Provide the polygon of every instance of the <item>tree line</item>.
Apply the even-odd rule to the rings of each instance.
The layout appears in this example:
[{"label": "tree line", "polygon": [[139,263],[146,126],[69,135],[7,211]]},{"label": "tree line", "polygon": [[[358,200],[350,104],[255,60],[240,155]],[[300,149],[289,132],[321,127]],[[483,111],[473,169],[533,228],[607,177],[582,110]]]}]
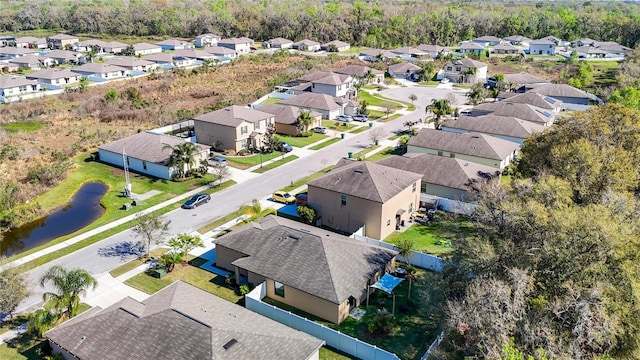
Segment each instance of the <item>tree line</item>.
[{"label": "tree line", "polygon": [[64,31],[97,36],[127,36],[192,37],[211,31],[225,37],[246,36],[259,41],[277,37],[299,40],[307,38],[323,41],[338,39],[362,46],[383,48],[423,43],[435,43],[448,46],[483,35],[494,35],[500,37],[519,35],[536,38],[552,35],[568,40],[588,37],[598,40],[616,41],[626,46],[634,47],[640,38],[640,9],[637,4],[621,2],[507,2],[419,1],[397,2],[376,1],[368,2],[359,1],[349,2],[306,0],[301,1],[285,0],[262,2],[247,2],[228,0],[215,0],[201,1],[177,0],[169,3],[161,0],[141,1],[116,0],[105,2],[78,0],[66,2],[17,0],[2,2],[0,6],[0,31],[17,32],[36,30]]}]

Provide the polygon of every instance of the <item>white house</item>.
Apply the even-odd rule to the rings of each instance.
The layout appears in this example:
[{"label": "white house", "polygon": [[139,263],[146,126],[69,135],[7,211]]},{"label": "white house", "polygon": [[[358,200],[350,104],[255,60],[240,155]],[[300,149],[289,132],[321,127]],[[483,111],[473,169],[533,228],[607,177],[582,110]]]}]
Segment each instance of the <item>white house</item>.
[{"label": "white house", "polygon": [[9,63],[18,65],[21,68],[25,69],[38,70],[44,67],[48,67],[54,65],[55,61],[49,57],[32,55],[23,56],[9,60]]},{"label": "white house", "polygon": [[131,75],[131,71],[125,68],[119,66],[103,63],[88,63],[81,66],[71,69],[72,71],[88,77],[94,76],[93,77],[108,79],[122,78]]},{"label": "white house", "polygon": [[221,40],[221,37],[217,35],[210,33],[206,33],[208,34],[204,34],[196,36],[195,41],[195,46],[199,48],[203,48],[211,46],[217,46],[219,40]]},{"label": "white house", "polygon": [[16,38],[13,42],[16,47],[22,48],[26,48],[47,49],[47,42],[45,38],[40,38],[29,36],[21,37]]},{"label": "white house", "polygon": [[460,45],[460,52],[464,54],[480,54],[482,53],[486,50],[483,46],[473,42],[465,42]]},{"label": "white house", "polygon": [[499,38],[494,36],[481,36],[483,37],[473,38],[472,42],[482,46],[482,47],[499,45],[502,41],[503,40]]},{"label": "white house", "polygon": [[421,69],[420,67],[411,63],[407,62],[403,62],[395,64],[388,66],[388,72],[392,77],[404,79],[409,79],[413,80],[417,79],[417,76]]},{"label": "white house", "polygon": [[267,48],[278,49],[287,49],[292,47],[293,45],[293,41],[284,38],[278,37],[279,38],[274,38],[263,42],[263,47]]},{"label": "white house", "polygon": [[254,42],[252,39],[244,37],[239,38],[234,38],[222,39],[218,41],[218,46],[225,47],[231,49],[235,51],[239,54],[244,54],[249,53]]},{"label": "white house", "polygon": [[484,82],[487,77],[487,73],[488,65],[479,61],[468,58],[461,58],[463,59],[455,60],[445,65],[438,75],[438,78],[444,78],[457,83],[469,83]]},{"label": "white house", "polygon": [[309,89],[311,92],[325,94],[335,97],[343,97],[352,98],[356,97],[355,83],[355,79],[349,75],[330,72],[317,71],[300,78],[296,80],[303,84],[308,83],[312,84]]},{"label": "white house", "polygon": [[335,47],[336,51],[340,52],[348,50],[350,48],[350,44],[339,40],[334,40],[327,43],[322,44],[321,47],[322,50],[328,51]]},{"label": "white house", "polygon": [[29,80],[23,77],[14,76],[6,75],[0,75],[0,96],[5,97],[21,95],[37,92],[41,90],[41,86],[37,81],[33,80]]},{"label": "white house", "polygon": [[134,55],[138,56],[139,55],[145,56],[143,55],[145,55],[161,53],[163,48],[157,45],[146,43],[137,43],[133,45]]},{"label": "white house", "polygon": [[66,69],[58,69],[50,68],[37,71],[33,73],[26,75],[26,79],[35,80],[42,84],[61,85],[72,84],[77,83],[81,80],[82,75]]},{"label": "white house", "polygon": [[555,54],[556,48],[556,43],[550,40],[542,38],[542,39],[532,40],[529,45],[529,54],[536,55],[551,55]]},{"label": "white house", "polygon": [[319,51],[321,48],[321,44],[315,41],[310,40],[308,39],[304,39],[293,44],[293,48],[301,51],[305,51],[312,52]]},{"label": "white house", "polygon": [[183,41],[176,39],[168,39],[154,44],[161,47],[163,51],[180,50],[190,49],[194,47],[193,46],[190,42]]}]

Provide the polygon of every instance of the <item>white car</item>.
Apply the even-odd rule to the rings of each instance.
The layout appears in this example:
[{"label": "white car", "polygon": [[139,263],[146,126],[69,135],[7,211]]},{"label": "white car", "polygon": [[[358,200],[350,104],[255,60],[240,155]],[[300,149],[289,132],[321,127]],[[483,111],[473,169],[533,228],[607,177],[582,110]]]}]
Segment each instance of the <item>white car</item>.
[{"label": "white car", "polygon": [[336,118],[336,120],[345,122],[349,122],[353,120],[353,118],[351,116],[347,115],[338,115]]},{"label": "white car", "polygon": [[328,130],[327,127],[321,126],[313,128],[314,132],[322,134],[327,134]]}]

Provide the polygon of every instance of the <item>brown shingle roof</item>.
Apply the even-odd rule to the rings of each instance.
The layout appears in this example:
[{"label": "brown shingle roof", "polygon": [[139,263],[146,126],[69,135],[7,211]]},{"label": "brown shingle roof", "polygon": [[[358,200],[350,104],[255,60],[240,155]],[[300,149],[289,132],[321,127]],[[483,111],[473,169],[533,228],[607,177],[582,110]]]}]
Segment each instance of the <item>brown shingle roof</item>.
[{"label": "brown shingle roof", "polygon": [[495,160],[503,160],[521,147],[517,143],[497,138],[489,135],[478,133],[466,133],[462,134],[430,129],[423,129],[415,136],[411,137],[408,143],[409,146],[438,150]]},{"label": "brown shingle roof", "polygon": [[[173,146],[184,143],[184,139],[168,135],[146,132],[141,132],[134,135],[127,137],[99,146],[99,149],[119,154],[123,153],[123,148],[126,152],[127,156],[149,162],[163,165],[167,162],[171,155],[171,150],[164,147],[167,145]],[[197,143],[196,145],[200,151],[205,151],[211,147]]]},{"label": "brown shingle roof", "polygon": [[521,119],[537,123],[547,124],[554,121],[556,115],[552,112],[529,104],[514,102],[510,102],[510,99],[506,99],[501,101],[481,104],[473,108],[472,115],[475,116],[488,113],[492,113],[495,115],[517,117]]},{"label": "brown shingle roof", "polygon": [[308,183],[308,186],[312,186],[368,200],[379,203],[384,203],[394,197],[421,178],[419,174],[413,173],[384,166],[375,163],[345,160],[338,163],[334,169],[326,174]]},{"label": "brown shingle roof", "polygon": [[549,83],[549,81],[545,79],[528,73],[521,72],[519,73],[512,73],[504,74],[504,82],[510,82],[516,84],[530,84],[545,83]]},{"label": "brown shingle roof", "polygon": [[414,64],[407,62],[401,62],[403,63],[394,64],[390,66],[389,67],[389,71],[390,70],[394,73],[400,74],[401,73],[405,73],[411,71],[418,71],[422,69],[418,66]]},{"label": "brown shingle roof", "polygon": [[273,118],[272,114],[267,113],[249,108],[233,105],[222,109],[194,117],[194,120],[197,120],[235,128],[244,122],[255,123],[267,119]]},{"label": "brown shingle roof", "polygon": [[365,66],[359,65],[350,65],[345,67],[333,70],[333,72],[352,76],[357,76],[363,79],[370,70],[373,75],[381,75],[385,73],[381,71],[373,68]]},{"label": "brown shingle roof", "polygon": [[[260,358],[281,359],[306,359],[317,351],[325,342],[293,329],[181,281],[177,281],[140,303],[128,297],[104,310],[91,310],[46,333],[47,338],[69,351],[79,359],[96,359],[112,360],[129,359],[135,360],[152,359],[164,360],[185,359],[256,359]],[[224,346],[233,339],[237,341],[230,347]]]},{"label": "brown shingle roof", "polygon": [[333,97],[325,94],[317,93],[307,92],[282,101],[281,100],[280,104],[297,106],[303,108],[318,110],[323,111],[333,111],[338,110],[341,108],[335,101]]},{"label": "brown shingle roof", "polygon": [[544,109],[552,110],[559,107],[562,103],[562,101],[540,94],[533,92],[528,92],[524,93],[513,94],[513,96],[509,96],[507,101],[513,103],[520,103],[532,105],[539,108]]},{"label": "brown shingle roof", "polygon": [[291,287],[336,304],[341,304],[351,296],[359,297],[364,286],[375,273],[385,268],[386,264],[396,256],[397,252],[354,240],[342,235],[280,217],[269,215],[261,220],[244,226],[215,240],[216,246],[232,249],[248,256],[235,260],[233,265],[279,282]]},{"label": "brown shingle roof", "polygon": [[441,126],[456,129],[464,130],[470,132],[477,132],[492,135],[500,135],[523,139],[527,138],[535,132],[542,132],[546,127],[541,124],[523,120],[516,117],[490,114],[476,117],[462,116],[456,119],[450,119],[444,122]]},{"label": "brown shingle roof", "polygon": [[[291,106],[278,104],[270,104],[259,107],[259,110],[274,115],[276,123],[293,125],[297,123],[300,112],[303,110],[295,106]],[[318,113],[311,110],[311,116],[315,118],[322,115]]]},{"label": "brown shingle roof", "polygon": [[569,85],[565,84],[545,84],[547,85],[542,85],[529,91],[553,97],[560,97],[583,98],[591,98],[585,91],[581,90]]}]

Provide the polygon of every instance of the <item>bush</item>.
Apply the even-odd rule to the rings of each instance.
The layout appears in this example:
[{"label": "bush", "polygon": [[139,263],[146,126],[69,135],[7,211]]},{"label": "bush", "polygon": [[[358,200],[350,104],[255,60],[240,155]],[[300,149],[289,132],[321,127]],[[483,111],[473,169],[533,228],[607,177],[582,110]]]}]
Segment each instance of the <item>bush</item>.
[{"label": "bush", "polygon": [[307,224],[312,224],[316,217],[316,211],[311,207],[307,205],[302,205],[297,207],[297,211],[302,221]]},{"label": "bush", "polygon": [[239,288],[239,292],[241,295],[245,295],[252,291],[254,288],[255,287],[253,283],[248,283],[241,285]]},{"label": "bush", "polygon": [[313,135],[314,133],[314,132],[310,130],[308,131],[301,132],[295,136],[299,137],[309,137]]},{"label": "bush", "polygon": [[38,165],[32,168],[28,172],[27,177],[27,181],[33,184],[39,184],[48,186],[52,186],[56,184],[65,177],[67,171],[71,166],[70,162],[65,161],[60,162],[52,163]]},{"label": "bush", "polygon": [[382,336],[387,335],[391,333],[396,324],[395,318],[384,309],[380,309],[377,313],[367,324],[367,331],[372,335],[378,335]]}]

